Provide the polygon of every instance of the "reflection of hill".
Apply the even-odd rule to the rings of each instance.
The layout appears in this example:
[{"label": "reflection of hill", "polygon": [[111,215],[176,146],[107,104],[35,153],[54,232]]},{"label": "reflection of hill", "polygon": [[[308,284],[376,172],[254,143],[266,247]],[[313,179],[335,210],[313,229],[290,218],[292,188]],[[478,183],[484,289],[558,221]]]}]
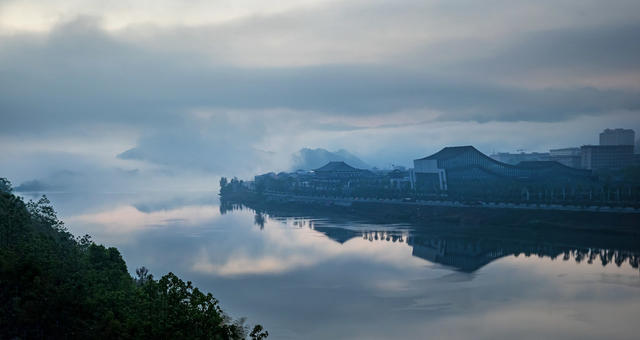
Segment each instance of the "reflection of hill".
[{"label": "reflection of hill", "polygon": [[312,220],[321,220],[321,223],[310,223],[315,230],[342,244],[354,237],[361,237],[370,241],[404,242],[413,247],[412,254],[417,257],[453,268],[463,272],[473,272],[493,261],[502,257],[523,254],[527,256],[534,255],[555,259],[559,257],[566,261],[572,259],[577,262],[598,263],[604,266],[614,263],[619,266],[626,263],[637,269],[640,261],[640,237],[637,232],[608,232],[589,230],[545,228],[533,226],[521,227],[498,225],[482,226],[436,223],[428,225],[404,225],[400,228],[372,221],[357,221],[345,215],[320,213],[312,209],[296,212],[289,209],[280,210],[276,206],[260,209],[261,213],[266,213],[272,218],[284,218],[305,216]]}]

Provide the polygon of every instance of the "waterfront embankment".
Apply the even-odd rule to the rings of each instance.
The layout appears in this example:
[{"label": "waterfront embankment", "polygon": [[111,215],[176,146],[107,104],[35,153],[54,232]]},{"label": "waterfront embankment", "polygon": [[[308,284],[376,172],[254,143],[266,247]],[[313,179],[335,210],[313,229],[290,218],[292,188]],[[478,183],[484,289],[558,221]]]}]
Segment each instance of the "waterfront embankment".
[{"label": "waterfront embankment", "polygon": [[482,225],[501,225],[546,227],[631,232],[635,233],[640,231],[640,210],[632,208],[604,207],[565,205],[524,204],[497,202],[465,202],[437,200],[372,199],[368,198],[297,195],[286,193],[266,192],[258,194],[252,191],[226,192],[221,198],[226,202],[242,204],[257,210],[267,209],[276,206],[280,209],[290,209],[296,211],[312,210],[334,215],[348,215],[365,220],[374,220],[389,223],[407,222],[420,224],[431,223],[436,221],[459,224]]}]

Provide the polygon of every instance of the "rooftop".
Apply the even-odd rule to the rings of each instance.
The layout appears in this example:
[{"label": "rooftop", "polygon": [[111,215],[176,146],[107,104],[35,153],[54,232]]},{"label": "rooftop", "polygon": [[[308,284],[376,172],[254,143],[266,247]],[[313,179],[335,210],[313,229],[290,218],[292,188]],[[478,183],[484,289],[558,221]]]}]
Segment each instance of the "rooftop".
[{"label": "rooftop", "polygon": [[316,169],[312,171],[319,172],[353,172],[362,171],[349,165],[342,161],[332,161],[317,169]]},{"label": "rooftop", "polygon": [[456,157],[468,151],[476,152],[481,153],[475,147],[471,146],[458,146],[454,147],[446,147],[432,155],[419,159],[420,160],[448,159]]},{"label": "rooftop", "polygon": [[524,161],[517,164],[516,167],[522,168],[535,169],[553,168],[570,170],[578,172],[583,172],[587,173],[589,170],[575,168],[565,165],[556,161]]}]

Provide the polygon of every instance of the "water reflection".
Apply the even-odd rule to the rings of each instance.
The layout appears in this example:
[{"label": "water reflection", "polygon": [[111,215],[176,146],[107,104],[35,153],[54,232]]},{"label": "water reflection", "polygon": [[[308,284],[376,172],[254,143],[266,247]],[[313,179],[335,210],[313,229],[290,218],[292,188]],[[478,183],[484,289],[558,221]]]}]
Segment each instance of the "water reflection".
[{"label": "water reflection", "polygon": [[[362,238],[371,242],[380,241],[405,243],[411,247],[413,256],[419,258],[464,272],[473,272],[502,257],[523,255],[527,257],[534,255],[541,258],[546,257],[553,260],[560,258],[564,261],[572,260],[578,263],[585,262],[589,264],[600,263],[603,267],[612,263],[619,267],[625,263],[638,270],[640,262],[640,240],[636,234],[624,234],[568,230],[536,230],[536,226],[521,228],[498,226],[494,227],[486,226],[477,228],[455,225],[420,226],[416,225],[392,225],[390,230],[375,230],[382,228],[389,228],[389,225],[360,221],[356,223],[347,223],[339,218],[327,218],[310,210],[304,210],[308,218],[303,220],[290,216],[290,211],[285,209],[279,211],[278,206],[256,208],[246,207],[240,204],[223,202],[220,206],[221,214],[246,209],[255,212],[255,223],[263,229],[266,214],[283,222],[293,218],[295,226],[307,226],[341,244],[355,238]],[[349,224],[349,227],[338,227],[342,224]],[[540,234],[547,235],[543,239]]]},{"label": "water reflection", "polygon": [[315,209],[253,209],[236,204],[216,203],[207,194],[200,199],[188,193],[185,197],[153,194],[147,196],[115,197],[51,197],[74,234],[92,234],[95,240],[121,249],[130,269],[145,265],[156,275],[172,271],[215,295],[232,315],[258,321],[266,326],[275,339],[385,339],[393,337],[407,339],[442,338],[464,339],[561,338],[631,338],[640,331],[640,327],[634,320],[640,309],[640,277],[638,269],[639,239],[634,233],[620,234],[496,226],[490,228],[436,223],[423,225],[381,223]]},{"label": "water reflection", "polygon": [[256,212],[255,215],[254,220],[254,224],[258,225],[262,231],[264,228],[264,227],[266,220],[265,216],[260,212]]}]

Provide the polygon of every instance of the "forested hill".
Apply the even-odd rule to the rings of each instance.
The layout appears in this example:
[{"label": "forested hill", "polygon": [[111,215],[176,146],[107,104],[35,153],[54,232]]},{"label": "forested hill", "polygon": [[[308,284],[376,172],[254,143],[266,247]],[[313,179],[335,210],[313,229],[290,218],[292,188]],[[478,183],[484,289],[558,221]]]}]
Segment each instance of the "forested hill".
[{"label": "forested hill", "polygon": [[137,278],[131,277],[118,249],[95,244],[88,235],[76,239],[67,231],[63,222],[58,219],[52,206],[45,196],[38,201],[26,203],[19,197],[12,194],[10,183],[0,177],[0,339],[25,338],[87,338],[220,339],[264,339],[269,334],[258,325],[251,329],[225,315],[214,297],[203,292],[170,273],[157,280],[143,267],[136,270]]}]

